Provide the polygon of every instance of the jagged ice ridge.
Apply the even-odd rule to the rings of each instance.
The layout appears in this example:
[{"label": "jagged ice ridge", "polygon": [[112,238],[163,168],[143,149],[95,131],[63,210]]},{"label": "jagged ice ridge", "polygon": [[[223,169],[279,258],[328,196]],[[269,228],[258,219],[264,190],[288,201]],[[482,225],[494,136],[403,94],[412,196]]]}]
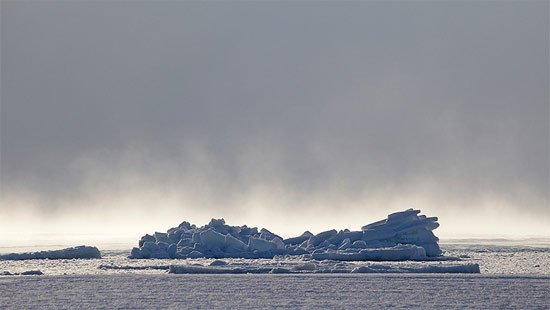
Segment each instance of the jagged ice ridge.
[{"label": "jagged ice ridge", "polygon": [[385,219],[362,227],[361,231],[339,230],[328,230],[315,235],[307,231],[296,237],[284,239],[266,229],[259,230],[255,227],[227,225],[224,219],[212,219],[209,224],[199,227],[183,221],[178,227],[170,228],[166,233],[156,232],[152,235],[147,234],[139,240],[139,247],[133,248],[129,257],[137,259],[162,258],[272,258],[276,255],[298,255],[317,260],[372,261],[426,260],[441,256],[442,252],[438,244],[439,239],[431,232],[438,227],[437,217],[428,217],[419,214],[420,210],[410,209],[391,214]]}]

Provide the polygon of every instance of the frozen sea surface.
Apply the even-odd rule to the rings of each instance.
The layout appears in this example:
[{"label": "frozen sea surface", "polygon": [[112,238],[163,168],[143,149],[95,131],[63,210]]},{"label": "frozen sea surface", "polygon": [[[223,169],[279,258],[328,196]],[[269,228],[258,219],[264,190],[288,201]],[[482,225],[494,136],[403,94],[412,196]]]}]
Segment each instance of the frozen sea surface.
[{"label": "frozen sea surface", "polygon": [[[396,267],[414,268],[429,265],[463,264],[474,263],[479,264],[481,273],[486,274],[497,274],[550,275],[550,247],[548,243],[534,245],[500,244],[491,243],[483,244],[469,244],[453,241],[453,243],[442,243],[442,248],[445,252],[445,256],[453,256],[461,258],[461,261],[425,262],[338,262],[314,261],[321,268],[330,265],[339,265],[349,269],[359,266],[375,264]],[[78,259],[58,260],[49,260],[45,259],[17,261],[0,261],[0,273],[7,271],[14,273],[39,269],[47,275],[121,274],[119,273],[162,274],[167,273],[168,265],[179,265],[184,264],[200,266],[207,266],[215,259],[156,259],[136,260],[127,258],[130,250],[101,250],[102,259],[82,260]],[[298,259],[224,259],[230,266],[291,267],[304,262]],[[0,252],[18,251],[14,248],[4,249],[0,248]],[[22,251],[28,251],[32,249],[26,248]]]},{"label": "frozen sea surface", "polygon": [[440,309],[459,308],[494,309],[510,308],[523,309],[547,309],[550,305],[548,294],[550,290],[550,278],[545,276],[469,275],[381,275],[374,274],[358,275],[188,275],[107,274],[102,275],[0,277],[0,304],[4,308],[34,308],[38,309],[61,308],[144,308],[149,309],[200,308],[204,309],[281,308],[333,308],[342,309],[373,308],[436,308]]},{"label": "frozen sea surface", "polygon": [[440,246],[445,250],[445,255],[452,256],[461,257],[464,262],[479,263],[481,273],[492,274],[539,274],[550,275],[550,240],[546,239],[544,242],[528,244],[516,244],[516,242],[508,242],[502,241],[473,244],[453,241],[452,243],[444,243]]},{"label": "frozen sea surface", "polygon": [[[167,274],[168,265],[183,265],[208,266],[214,259],[175,260],[171,259],[132,260],[127,258],[129,250],[102,250],[103,259],[0,261],[0,271],[20,272],[39,269],[45,274],[40,276],[0,276],[0,309],[59,308],[235,308],[277,308],[288,307],[311,308],[395,308],[483,308],[550,309],[550,247],[547,241],[535,244],[500,242],[486,242],[456,241],[441,243],[446,256],[456,256],[462,258],[461,262],[314,262],[320,267],[332,264],[343,264],[340,266],[375,264],[396,267],[415,267],[432,264],[478,263],[482,274],[299,274],[187,275]],[[298,260],[270,259],[251,260],[243,259],[223,259],[231,266],[243,266],[290,267],[308,262]],[[10,252],[18,249],[0,248],[0,252]]]}]

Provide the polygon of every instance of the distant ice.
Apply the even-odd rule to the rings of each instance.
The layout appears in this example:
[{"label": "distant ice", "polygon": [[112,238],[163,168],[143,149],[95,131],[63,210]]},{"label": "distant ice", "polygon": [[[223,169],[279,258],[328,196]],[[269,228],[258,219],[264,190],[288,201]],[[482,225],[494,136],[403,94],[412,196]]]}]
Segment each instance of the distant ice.
[{"label": "distant ice", "polygon": [[169,265],[146,265],[142,266],[118,265],[113,265],[103,264],[98,266],[98,269],[105,270],[167,270],[169,269]]},{"label": "distant ice", "polygon": [[30,271],[25,271],[20,273],[20,275],[43,275],[43,272],[39,270],[28,270]]},{"label": "distant ice", "polygon": [[428,260],[441,256],[442,252],[438,244],[439,239],[431,232],[438,227],[437,217],[428,217],[419,214],[420,210],[409,209],[404,211],[391,214],[385,219],[363,226],[361,231],[337,230],[333,229],[314,235],[307,231],[296,237],[284,239],[266,229],[245,226],[228,226],[223,219],[212,219],[209,224],[199,227],[183,221],[178,227],[170,228],[166,233],[156,232],[152,235],[147,234],[140,239],[137,247],[133,248],[129,257],[138,259],[161,258],[272,258],[277,255],[297,255],[317,260],[360,261],[390,261],[413,260]]},{"label": "distant ice", "polygon": [[481,273],[478,263],[455,261],[391,261],[381,262],[318,260],[301,256],[276,256],[271,259],[247,259],[239,258],[207,259],[203,258],[195,259],[188,259],[181,261],[172,259],[152,260],[128,260],[124,262],[113,262],[106,264],[102,264],[97,268],[107,271],[117,271],[126,272],[164,270],[170,273],[185,274],[275,274],[285,273],[300,274],[314,273],[331,274],[369,273]]},{"label": "distant ice", "polygon": [[0,272],[0,276],[5,276],[24,275],[43,275],[44,273],[40,270],[27,270],[29,271],[25,271],[18,273],[12,273],[8,271],[6,271]]},{"label": "distant ice", "polygon": [[382,265],[376,264],[358,267],[352,270],[351,273],[480,273],[480,269],[478,263],[470,263],[466,264],[432,265],[419,266],[411,267],[399,267],[388,265]]},{"label": "distant ice", "polygon": [[95,247],[87,246],[76,246],[78,247],[65,248],[65,249],[45,251],[22,253],[12,253],[8,254],[0,255],[0,260],[19,260],[42,259],[92,259],[101,258],[101,254],[99,250]]},{"label": "distant ice", "polygon": [[464,264],[433,265],[413,266],[402,266],[392,265],[374,264],[359,266],[352,269],[348,268],[340,268],[336,265],[330,266],[333,268],[326,268],[329,266],[321,266],[311,262],[297,265],[293,267],[267,267],[259,265],[255,266],[225,266],[221,267],[188,265],[170,265],[168,272],[172,274],[264,274],[297,273],[301,274],[308,273],[315,273],[330,274],[339,273],[343,274],[348,273],[480,273],[479,265],[474,263]]}]

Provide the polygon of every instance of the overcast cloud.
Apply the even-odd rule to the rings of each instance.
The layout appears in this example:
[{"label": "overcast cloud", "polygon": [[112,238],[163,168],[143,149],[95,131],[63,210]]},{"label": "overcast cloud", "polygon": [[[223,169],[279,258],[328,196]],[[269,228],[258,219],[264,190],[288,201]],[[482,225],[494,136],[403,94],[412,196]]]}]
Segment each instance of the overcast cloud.
[{"label": "overcast cloud", "polygon": [[[441,216],[473,213],[522,221],[514,232],[550,235],[549,148],[549,6],[548,1],[378,2],[160,2],[1,1],[1,177],[0,222],[27,208],[39,217],[52,218],[82,210],[102,212],[108,209],[111,217],[147,210],[168,208],[164,198],[181,207],[176,222],[201,212],[205,216],[244,219],[239,213],[255,213],[256,225],[289,221],[295,213],[328,215],[307,218],[320,226],[335,227],[330,218],[344,210],[344,215],[386,214],[398,205],[424,209]],[[486,233],[507,233],[498,223]],[[28,217],[21,217],[20,228],[29,224]],[[139,204],[131,198],[149,196]],[[464,224],[471,217],[455,218]],[[129,205],[119,204],[126,197]]]}]

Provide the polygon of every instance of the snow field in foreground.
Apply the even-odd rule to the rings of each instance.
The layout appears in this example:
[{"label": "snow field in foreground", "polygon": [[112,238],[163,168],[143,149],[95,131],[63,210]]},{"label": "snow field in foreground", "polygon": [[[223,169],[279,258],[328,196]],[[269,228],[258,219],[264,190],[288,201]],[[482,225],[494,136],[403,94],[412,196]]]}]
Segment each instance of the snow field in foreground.
[{"label": "snow field in foreground", "polygon": [[117,275],[104,275],[29,277],[0,277],[0,305],[7,309],[53,309],[61,306],[65,308],[94,309],[102,307],[154,309],[163,308],[244,309],[271,308],[330,308],[345,309],[390,307],[395,308],[435,308],[439,309],[460,308],[491,309],[514,308],[518,309],[549,308],[550,277],[544,276],[430,275],[395,274],[391,275],[368,274],[364,275],[166,275]]}]

